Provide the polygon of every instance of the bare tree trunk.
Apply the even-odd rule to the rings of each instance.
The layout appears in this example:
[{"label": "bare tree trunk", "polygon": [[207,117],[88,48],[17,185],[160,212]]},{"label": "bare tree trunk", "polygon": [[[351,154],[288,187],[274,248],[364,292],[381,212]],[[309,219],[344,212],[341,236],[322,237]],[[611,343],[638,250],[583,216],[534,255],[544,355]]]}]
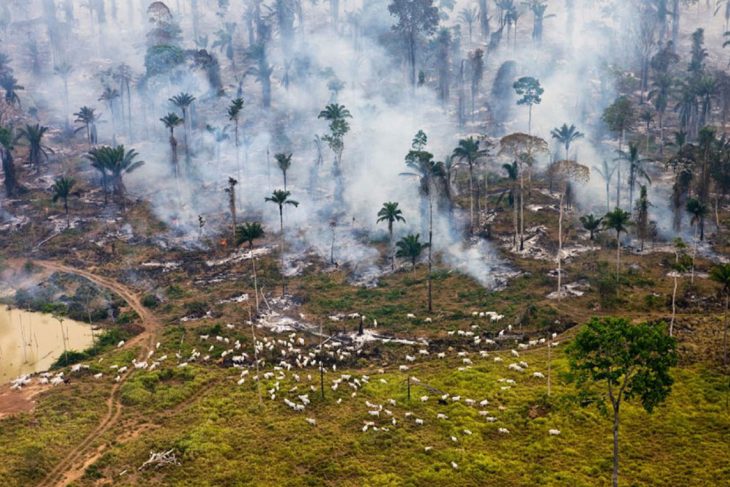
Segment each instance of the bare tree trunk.
[{"label": "bare tree trunk", "polygon": [[614,407],[613,439],[613,466],[612,483],[613,487],[618,487],[619,461],[619,406],[617,403]]},{"label": "bare tree trunk", "polygon": [[674,278],[674,282],[672,298],[672,314],[670,323],[669,332],[670,336],[673,336],[673,328],[675,320],[676,314],[676,297],[678,286],[678,278],[675,274]]},{"label": "bare tree trunk", "polygon": [[558,298],[559,302],[561,300],[562,278],[562,233],[563,211],[564,192],[561,192],[560,205],[559,211],[558,236],[559,246],[557,255],[558,273],[558,289],[557,287]]}]

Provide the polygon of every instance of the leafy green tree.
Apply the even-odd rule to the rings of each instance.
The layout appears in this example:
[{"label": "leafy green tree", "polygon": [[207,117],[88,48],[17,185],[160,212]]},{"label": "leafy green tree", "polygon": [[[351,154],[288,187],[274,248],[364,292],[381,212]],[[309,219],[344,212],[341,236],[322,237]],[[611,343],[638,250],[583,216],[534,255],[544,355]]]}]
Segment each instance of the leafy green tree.
[{"label": "leafy green tree", "polygon": [[396,257],[407,259],[412,263],[412,271],[415,271],[416,261],[421,255],[424,249],[428,248],[430,244],[420,242],[420,234],[412,235],[414,234],[409,234],[396,243],[397,248]]},{"label": "leafy green tree", "polygon": [[287,188],[287,173],[291,167],[293,153],[276,153],[275,158],[277,164],[283,175],[284,189],[286,192]]},{"label": "leafy green tree", "polygon": [[577,140],[584,137],[583,133],[577,130],[577,128],[572,123],[569,127],[565,122],[561,127],[554,128],[551,132],[552,138],[557,140],[565,149],[565,159],[569,160],[569,150],[572,143]]},{"label": "leafy green tree", "polygon": [[344,136],[350,131],[350,126],[347,120],[353,117],[350,112],[344,105],[340,105],[336,104],[329,104],[318,114],[318,119],[323,119],[329,122],[330,133],[322,138],[329,146],[335,155],[335,165],[339,169],[342,159],[342,155],[344,148]]},{"label": "leafy green tree", "polygon": [[7,128],[0,126],[0,161],[4,175],[4,183],[6,195],[10,199],[23,190],[19,184],[17,179],[12,151],[13,151],[13,139],[11,130]]},{"label": "leafy green tree", "polygon": [[[673,382],[670,371],[677,363],[676,340],[666,334],[665,323],[643,323],[635,325],[623,318],[607,317],[591,319],[579,332],[574,340],[567,348],[571,379],[576,383],[586,404],[595,403],[604,411],[608,401],[613,413],[613,464],[612,485],[617,487],[619,475],[619,442],[620,410],[624,401],[630,402],[637,400],[649,414],[670,395]],[[601,387],[606,392],[599,394],[595,391]]]},{"label": "leafy green tree", "polygon": [[294,206],[295,208],[299,206],[299,202],[294,200],[290,199],[291,193],[285,190],[273,190],[272,196],[264,198],[266,202],[271,202],[277,205],[278,207],[280,219],[280,228],[281,250],[280,248],[281,260],[282,286],[283,294],[286,294],[286,280],[284,264],[284,228],[283,211],[285,206]]},{"label": "leafy green tree", "polygon": [[48,155],[55,152],[43,143],[43,139],[50,128],[36,124],[28,124],[24,127],[19,129],[15,141],[23,139],[29,144],[29,163],[39,172],[41,162],[48,159]]},{"label": "leafy green tree", "polygon": [[[392,248],[394,242],[393,237],[393,227],[394,223],[400,221],[404,222],[407,220],[402,216],[402,212],[397,202],[385,202],[377,215],[377,224],[384,221],[388,223],[389,240],[389,244]],[[395,263],[395,256],[393,253],[391,260],[391,267],[394,271]]]},{"label": "leafy green tree", "polygon": [[467,138],[459,140],[458,146],[453,150],[453,157],[457,158],[462,163],[466,162],[469,172],[469,186],[470,208],[470,232],[473,233],[475,226],[475,196],[474,171],[481,159],[489,156],[489,151],[492,145],[489,141],[485,141],[483,146],[481,141],[472,137]]},{"label": "leafy green tree", "polygon": [[541,96],[543,95],[544,91],[538,79],[531,77],[521,77],[512,85],[517,95],[521,97],[517,101],[517,105],[527,105],[529,110],[528,123],[528,135],[531,135],[532,109],[534,105],[539,105],[542,100]]},{"label": "leafy green tree", "polygon": [[107,192],[110,184],[113,192],[118,197],[124,209],[126,208],[125,197],[126,189],[123,179],[124,175],[129,174],[136,170],[144,164],[144,161],[137,161],[138,154],[134,149],[126,150],[124,145],[114,147],[104,146],[91,149],[87,154],[86,157],[94,168],[101,173],[102,184],[104,188],[105,202],[107,201]]},{"label": "leafy green tree", "polygon": [[433,5],[433,0],[392,0],[388,7],[389,14],[397,18],[397,22],[393,27],[394,31],[402,36],[406,45],[407,58],[410,69],[410,84],[415,88],[417,82],[416,71],[416,51],[421,35],[429,36],[436,32],[439,21],[438,8]]},{"label": "leafy green tree", "polygon": [[590,233],[590,240],[593,241],[596,232],[600,231],[602,225],[603,219],[602,217],[596,218],[593,214],[589,214],[580,217],[580,221],[584,229]]},{"label": "leafy green tree", "polygon": [[660,132],[659,142],[660,146],[660,154],[663,154],[664,142],[664,116],[666,112],[671,95],[671,91],[674,84],[671,75],[662,73],[656,76],[653,81],[653,88],[648,94],[648,99],[653,102],[656,111],[658,115],[658,124]]},{"label": "leafy green tree", "polygon": [[689,198],[686,205],[686,210],[691,216],[691,224],[696,227],[699,232],[699,240],[704,241],[704,221],[709,211],[707,206],[698,199],[696,198]]},{"label": "leafy green tree", "polygon": [[640,241],[640,252],[641,250],[643,253],[645,241],[648,238],[650,230],[650,226],[648,210],[651,205],[648,200],[647,189],[646,185],[640,185],[640,195],[635,208],[636,214],[636,221],[637,235]]},{"label": "leafy green tree", "polygon": [[728,322],[728,311],[730,304],[730,264],[720,264],[712,268],[710,272],[710,278],[721,286],[721,291],[725,298],[723,325],[723,338],[722,342],[723,356],[723,364],[726,368],[728,364],[727,342]]},{"label": "leafy green tree", "polygon": [[606,229],[616,231],[616,244],[617,248],[616,263],[616,269],[617,291],[620,277],[620,255],[621,245],[620,241],[621,233],[626,233],[630,224],[630,214],[627,212],[616,207],[614,210],[606,214],[603,218],[603,225]]},{"label": "leafy green tree", "polygon": [[0,74],[0,86],[5,92],[4,98],[7,103],[12,106],[17,105],[19,108],[21,105],[21,101],[17,92],[25,89],[24,87],[18,84],[18,80],[9,72],[4,73]]},{"label": "leafy green tree", "polygon": [[171,149],[171,164],[173,168],[176,180],[179,176],[178,154],[177,150],[178,144],[177,140],[174,135],[174,128],[183,124],[184,120],[174,113],[170,112],[160,120],[170,132],[169,142]]},{"label": "leafy green tree", "polygon": [[68,203],[68,198],[74,195],[78,196],[79,192],[73,192],[73,188],[75,184],[75,179],[68,177],[62,176],[57,178],[51,188],[53,203],[56,203],[59,199],[62,200],[67,223],[67,228],[70,228],[70,223]]},{"label": "leafy green tree", "polygon": [[236,245],[239,246],[245,243],[248,244],[249,249],[253,249],[254,241],[263,237],[264,235],[264,230],[261,224],[257,222],[248,222],[236,228]]}]

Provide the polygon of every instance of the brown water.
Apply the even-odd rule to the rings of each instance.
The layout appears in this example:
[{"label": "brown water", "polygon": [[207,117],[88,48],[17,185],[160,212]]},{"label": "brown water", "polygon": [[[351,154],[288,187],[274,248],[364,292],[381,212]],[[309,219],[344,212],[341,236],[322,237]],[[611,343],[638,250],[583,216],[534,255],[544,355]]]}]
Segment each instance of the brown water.
[{"label": "brown water", "polygon": [[0,309],[0,384],[6,383],[20,375],[47,370],[58,357],[63,353],[64,349],[80,351],[89,348],[93,342],[91,325],[71,320],[64,319],[62,324],[51,315],[23,311],[16,309],[9,310],[3,305]]}]

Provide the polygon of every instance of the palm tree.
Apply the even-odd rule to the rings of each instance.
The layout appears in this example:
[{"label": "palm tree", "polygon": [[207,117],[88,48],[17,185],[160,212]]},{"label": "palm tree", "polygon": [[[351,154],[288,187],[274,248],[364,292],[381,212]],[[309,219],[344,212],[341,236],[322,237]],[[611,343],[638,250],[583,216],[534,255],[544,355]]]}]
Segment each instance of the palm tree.
[{"label": "palm tree", "polygon": [[708,207],[697,198],[690,198],[686,204],[686,210],[692,217],[691,222],[692,226],[698,224],[697,228],[699,232],[699,240],[704,241],[704,220],[708,212]]},{"label": "palm tree", "polygon": [[429,244],[419,242],[420,234],[412,235],[414,234],[409,234],[396,243],[397,248],[396,257],[408,259],[412,265],[412,271],[415,271],[416,262],[424,249],[429,248]]},{"label": "palm tree", "polygon": [[470,207],[470,232],[473,232],[475,225],[475,215],[474,192],[475,188],[474,181],[474,170],[480,159],[488,156],[491,143],[485,140],[485,148],[480,148],[481,142],[473,137],[460,140],[452,155],[462,162],[466,161],[469,171],[469,185]]},{"label": "palm tree", "polygon": [[299,202],[289,199],[291,192],[284,190],[274,190],[272,196],[264,198],[266,202],[272,202],[278,206],[280,218],[280,230],[281,246],[280,250],[281,258],[282,286],[283,294],[286,294],[286,282],[284,264],[284,229],[283,210],[285,205],[290,205],[295,207],[295,208],[299,206]]},{"label": "palm tree", "polygon": [[117,195],[124,209],[126,209],[125,196],[126,189],[123,180],[123,176],[131,173],[143,165],[144,161],[137,161],[138,154],[134,149],[126,150],[124,145],[114,147],[104,146],[92,149],[88,152],[86,158],[91,161],[92,166],[100,172],[102,177],[102,183],[105,189],[105,202],[108,185],[111,184],[113,193]]},{"label": "palm tree", "polygon": [[8,104],[13,105],[21,106],[21,102],[17,92],[18,91],[24,90],[24,87],[18,84],[18,80],[8,72],[4,72],[0,77],[0,86],[5,92],[5,100]]},{"label": "palm tree", "polygon": [[82,106],[79,110],[79,112],[73,114],[76,118],[74,122],[82,125],[78,129],[77,127],[76,132],[83,130],[86,130],[86,135],[90,148],[96,144],[96,122],[99,120],[99,116],[95,113],[95,109],[87,106]]},{"label": "palm tree", "polygon": [[257,222],[248,222],[236,228],[236,245],[239,246],[247,242],[249,249],[253,249],[254,240],[261,239],[264,235],[264,231],[262,225]]},{"label": "palm tree", "polygon": [[285,153],[276,153],[275,157],[277,164],[283,175],[284,189],[286,192],[287,188],[287,171],[290,169],[292,160],[292,153],[287,154]]},{"label": "palm tree", "polygon": [[131,85],[134,80],[134,74],[131,67],[124,62],[116,67],[112,74],[113,79],[119,83],[120,99],[122,107],[122,119],[124,119],[124,103],[126,97],[128,132],[131,139],[133,134],[132,129],[132,114]]},{"label": "palm tree", "polygon": [[671,94],[671,90],[673,85],[673,78],[668,74],[664,73],[656,76],[653,82],[653,90],[649,91],[648,98],[649,100],[653,100],[656,111],[658,115],[658,122],[660,133],[660,137],[659,141],[660,145],[660,154],[663,154],[664,142],[664,117]]},{"label": "palm tree", "polygon": [[610,211],[610,182],[612,178],[617,166],[610,167],[608,161],[604,159],[602,162],[602,167],[600,168],[593,166],[593,168],[603,179],[605,183],[606,187],[606,212]]},{"label": "palm tree", "polygon": [[0,162],[4,175],[5,192],[7,197],[11,198],[24,189],[18,184],[16,174],[12,149],[13,139],[11,130],[0,126]]},{"label": "palm tree", "polygon": [[350,111],[343,105],[333,103],[326,106],[318,115],[318,119],[323,119],[329,122],[330,133],[321,138],[326,141],[335,155],[335,167],[339,170],[342,159],[342,153],[344,149],[344,137],[350,129],[347,119],[352,117]]},{"label": "palm tree", "polygon": [[120,97],[119,91],[115,89],[111,88],[107,86],[102,94],[97,101],[104,101],[107,105],[110,111],[112,124],[112,138],[113,144],[116,144],[116,121],[115,100]]},{"label": "palm tree", "polygon": [[186,159],[186,164],[190,166],[190,156],[188,138],[188,132],[191,127],[191,122],[188,116],[188,111],[191,105],[196,99],[194,96],[186,92],[181,93],[169,99],[171,103],[181,110],[184,126],[184,139]]},{"label": "palm tree", "polygon": [[628,180],[629,188],[629,208],[633,207],[633,200],[634,190],[636,183],[639,178],[644,179],[647,183],[652,184],[644,165],[646,163],[651,161],[647,158],[641,158],[639,152],[639,148],[637,144],[629,143],[629,152],[619,151],[619,159],[624,160],[629,164],[629,176]]},{"label": "palm tree", "polygon": [[55,204],[60,198],[63,202],[64,210],[67,222],[67,229],[70,228],[70,223],[68,203],[68,198],[73,195],[78,195],[78,192],[74,193],[72,191],[75,181],[73,178],[62,176],[57,178],[51,188],[52,194],[52,200]]},{"label": "palm tree", "polygon": [[219,29],[215,34],[217,38],[211,46],[214,49],[219,48],[221,52],[225,52],[226,56],[231,63],[232,66],[235,70],[234,45],[234,36],[237,25],[231,22],[227,22],[224,27],[226,29]]},{"label": "palm tree", "polygon": [[519,167],[516,161],[514,161],[510,164],[503,164],[503,168],[507,174],[507,179],[509,182],[510,187],[508,191],[508,201],[513,209],[513,219],[514,233],[513,244],[516,249],[519,231],[518,224],[517,188],[519,177]]},{"label": "palm tree", "polygon": [[[385,202],[377,215],[377,223],[384,221],[388,222],[389,244],[392,253],[393,242],[393,224],[398,221],[406,222],[405,218],[402,216],[402,212],[399,207],[399,203],[395,202]],[[392,254],[391,265],[391,269],[394,270],[395,264],[395,255]]]},{"label": "palm tree", "polygon": [[589,214],[580,217],[580,221],[584,229],[590,232],[590,240],[593,241],[594,239],[594,234],[599,231],[600,231],[603,220],[603,217],[596,218],[593,214]]},{"label": "palm tree", "polygon": [[616,269],[617,291],[618,294],[618,285],[620,277],[620,251],[621,247],[620,242],[620,236],[622,232],[627,232],[630,224],[630,217],[629,213],[617,207],[612,211],[606,214],[603,218],[603,222],[604,228],[616,231],[617,260]]},{"label": "palm tree", "polygon": [[59,76],[62,80],[64,85],[64,109],[66,118],[66,122],[68,125],[69,99],[68,80],[73,70],[73,66],[66,62],[64,62],[54,67],[55,74]]},{"label": "palm tree", "polygon": [[29,163],[39,172],[41,161],[48,158],[49,153],[53,153],[53,150],[43,144],[43,138],[50,128],[38,124],[32,125],[28,124],[23,128],[19,129],[16,140],[25,139],[28,143],[30,147],[29,156]]},{"label": "palm tree", "polygon": [[170,136],[169,141],[171,149],[171,162],[174,170],[175,178],[179,178],[178,169],[177,141],[174,135],[174,128],[182,124],[185,121],[175,113],[171,112],[161,119],[160,120],[170,132]]},{"label": "palm tree", "polygon": [[478,11],[476,7],[462,9],[458,16],[459,20],[467,24],[469,44],[471,44],[472,40],[473,26],[477,22],[478,18]]},{"label": "palm tree", "polygon": [[230,121],[234,122],[235,136],[235,147],[237,168],[238,178],[241,179],[240,159],[239,150],[239,132],[240,114],[244,106],[244,99],[239,97],[232,100],[231,103],[227,109],[227,114]]},{"label": "palm tree", "polygon": [[721,288],[722,293],[725,297],[724,315],[723,324],[723,340],[722,344],[723,352],[723,365],[728,366],[727,342],[728,320],[728,310],[730,303],[730,264],[721,264],[714,267],[713,268],[710,273],[710,279],[721,285],[722,289]]},{"label": "palm tree", "polygon": [[583,138],[584,134],[577,130],[577,128],[572,123],[569,127],[565,122],[561,127],[554,128],[551,132],[551,136],[559,142],[565,149],[565,159],[569,160],[569,149],[571,144],[578,139]]}]

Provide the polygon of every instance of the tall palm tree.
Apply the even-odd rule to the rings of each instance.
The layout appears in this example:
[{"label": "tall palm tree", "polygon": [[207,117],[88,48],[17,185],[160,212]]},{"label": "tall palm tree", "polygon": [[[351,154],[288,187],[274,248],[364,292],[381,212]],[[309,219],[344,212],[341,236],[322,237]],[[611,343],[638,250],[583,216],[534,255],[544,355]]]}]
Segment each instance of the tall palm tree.
[{"label": "tall palm tree", "polygon": [[405,218],[402,216],[402,212],[397,202],[385,202],[377,215],[377,224],[384,221],[388,223],[389,241],[389,245],[391,248],[391,269],[394,270],[395,264],[395,256],[392,252],[393,242],[393,224],[398,221],[406,222]]},{"label": "tall palm tree", "polygon": [[[601,176],[605,183],[606,187],[606,211],[609,212],[610,210],[610,183],[614,173],[617,167],[617,165],[609,166],[608,160],[603,159],[601,169],[593,165],[593,169]],[[618,206],[618,200],[617,203]]]},{"label": "tall palm tree", "polygon": [[648,94],[648,99],[653,100],[654,106],[658,115],[658,122],[660,133],[659,143],[660,145],[660,154],[663,154],[664,142],[664,116],[671,96],[671,92],[673,85],[673,80],[670,74],[662,73],[655,76],[653,83],[653,88]]},{"label": "tall palm tree", "polygon": [[475,225],[475,207],[474,192],[475,188],[474,181],[474,170],[481,158],[488,157],[492,144],[487,141],[481,147],[481,142],[473,137],[459,140],[458,146],[454,150],[452,155],[463,163],[465,160],[468,166],[469,174],[470,217],[470,232],[473,233]]},{"label": "tall palm tree", "polygon": [[243,98],[239,97],[232,100],[231,103],[227,109],[227,114],[230,121],[234,122],[235,138],[235,146],[237,169],[238,178],[241,180],[240,157],[239,150],[239,134],[240,114],[244,106],[244,102]]},{"label": "tall palm tree", "polygon": [[113,193],[117,196],[122,205],[123,209],[126,209],[125,195],[126,189],[123,179],[124,175],[132,173],[144,164],[144,161],[140,161],[136,160],[139,154],[133,149],[127,150],[121,145],[114,147],[104,146],[91,149],[87,154],[87,159],[91,162],[92,166],[100,172],[102,177],[102,183],[105,188],[105,201],[106,199],[106,188],[111,185]]},{"label": "tall palm tree", "polygon": [[569,126],[565,123],[560,127],[554,128],[551,132],[551,136],[559,142],[565,149],[565,159],[569,160],[569,149],[572,143],[577,140],[584,137],[583,133],[577,130],[576,126],[572,124]]},{"label": "tall palm tree", "polygon": [[629,152],[619,151],[619,159],[626,161],[629,166],[629,176],[628,180],[629,188],[629,207],[632,208],[633,204],[634,189],[638,179],[644,179],[648,184],[652,184],[644,165],[651,160],[650,159],[640,157],[638,144],[629,143]]},{"label": "tall palm tree", "polygon": [[505,170],[507,179],[510,187],[507,193],[508,195],[508,201],[513,209],[513,219],[514,233],[513,244],[516,249],[519,231],[518,224],[518,214],[517,191],[519,176],[519,167],[516,161],[514,161],[510,164],[503,164],[503,169]]},{"label": "tall palm tree", "polygon": [[226,56],[231,63],[232,66],[235,70],[234,39],[235,31],[237,27],[236,23],[230,22],[226,22],[223,29],[219,29],[215,34],[217,38],[211,46],[214,49],[219,48],[221,52],[225,52]]},{"label": "tall palm tree", "polygon": [[193,127],[189,116],[188,118],[188,111],[196,98],[192,95],[186,92],[182,92],[169,99],[170,104],[171,103],[181,110],[184,127],[184,140],[186,160],[186,164],[190,166],[190,156],[188,138],[188,131]]},{"label": "tall palm tree", "polygon": [[[433,160],[433,155],[425,151],[422,146],[418,150],[418,134],[413,144],[414,150],[410,151],[406,158],[407,166],[415,172],[411,173],[403,173],[400,175],[413,176],[418,177],[420,182],[420,190],[422,195],[427,197],[428,201],[429,228],[428,253],[428,312],[432,312],[432,265],[433,261],[432,257],[433,235],[433,200],[434,194],[437,190],[437,181],[442,181],[445,177],[445,171],[443,162],[437,162]],[[424,133],[424,140],[427,140]]]},{"label": "tall palm tree", "polygon": [[68,198],[73,195],[78,195],[78,192],[74,193],[73,188],[75,184],[75,180],[70,177],[62,176],[57,178],[51,188],[53,203],[56,203],[59,199],[63,201],[63,205],[67,223],[67,229],[70,228],[70,223],[68,203]]},{"label": "tall palm tree", "polygon": [[603,222],[604,228],[615,231],[616,233],[616,244],[617,248],[616,265],[617,294],[620,277],[620,252],[621,248],[620,239],[621,233],[627,232],[630,224],[630,214],[627,212],[617,207],[612,211],[606,214],[603,218]]},{"label": "tall palm tree", "polygon": [[32,125],[28,124],[19,130],[15,140],[25,139],[29,145],[30,149],[29,154],[29,162],[38,172],[40,169],[40,165],[43,159],[48,159],[49,153],[55,153],[52,149],[43,144],[43,139],[50,128],[38,124]]},{"label": "tall palm tree", "polygon": [[266,202],[271,202],[277,205],[278,207],[280,218],[280,230],[281,246],[280,250],[281,258],[282,286],[283,294],[286,294],[286,281],[284,265],[284,225],[283,214],[284,206],[288,205],[296,207],[299,207],[299,202],[294,200],[289,199],[291,192],[284,190],[274,190],[272,196],[264,198]]},{"label": "tall palm tree", "polygon": [[84,129],[86,131],[86,135],[90,148],[96,144],[96,123],[100,117],[95,113],[95,109],[87,106],[82,106],[79,110],[79,112],[73,114],[76,118],[74,122],[82,126],[76,129],[76,133]]},{"label": "tall palm tree", "polygon": [[179,176],[178,160],[177,149],[178,144],[174,134],[174,128],[184,123],[184,120],[175,113],[171,112],[161,119],[160,120],[170,132],[169,142],[171,149],[171,163],[173,167],[176,180]]},{"label": "tall palm tree", "polygon": [[18,80],[9,72],[6,72],[0,75],[0,86],[5,92],[4,98],[7,104],[21,106],[21,101],[16,91],[24,90],[24,87],[18,84]]},{"label": "tall palm tree", "polygon": [[728,310],[730,303],[730,264],[721,264],[721,265],[714,266],[710,272],[710,279],[721,285],[721,290],[725,298],[723,326],[723,339],[722,343],[723,353],[723,365],[728,366],[727,340],[728,324]]},{"label": "tall palm tree", "polygon": [[275,158],[277,164],[283,175],[284,189],[286,192],[287,188],[287,173],[291,166],[292,160],[292,153],[287,154],[285,153],[276,153]]},{"label": "tall palm tree", "polygon": [[582,225],[585,230],[589,231],[590,235],[590,240],[593,241],[594,239],[594,234],[600,230],[603,221],[603,217],[596,218],[593,214],[589,214],[580,217],[580,221]]},{"label": "tall palm tree", "polygon": [[477,7],[473,6],[462,9],[459,14],[459,20],[467,24],[469,44],[472,42],[473,26],[477,22],[478,18],[478,12]]},{"label": "tall palm tree", "polygon": [[333,103],[328,105],[318,114],[318,119],[324,119],[330,123],[330,134],[324,136],[322,139],[326,141],[335,155],[335,165],[338,170],[342,161],[342,153],[344,149],[344,137],[350,129],[347,119],[352,117],[350,111],[343,105]]},{"label": "tall palm tree", "polygon": [[67,62],[64,62],[54,67],[54,73],[62,79],[64,86],[64,110],[66,119],[66,123],[68,124],[69,104],[69,98],[68,81],[71,74],[73,70],[73,66]]},{"label": "tall palm tree", "polygon": [[134,80],[134,74],[131,67],[124,62],[116,67],[112,74],[113,79],[119,83],[120,100],[122,107],[122,119],[124,119],[124,104],[126,98],[127,116],[127,127],[130,138],[133,136],[132,127],[132,110],[131,85]]},{"label": "tall palm tree", "polygon": [[412,271],[415,271],[416,262],[422,253],[424,249],[429,248],[429,244],[420,242],[420,234],[409,234],[396,243],[397,248],[396,257],[408,259],[412,265]]},{"label": "tall palm tree", "polygon": [[120,97],[119,91],[113,88],[107,86],[98,100],[106,103],[111,115],[112,127],[112,140],[113,144],[116,144],[116,112],[115,108],[116,104],[116,100]]}]

